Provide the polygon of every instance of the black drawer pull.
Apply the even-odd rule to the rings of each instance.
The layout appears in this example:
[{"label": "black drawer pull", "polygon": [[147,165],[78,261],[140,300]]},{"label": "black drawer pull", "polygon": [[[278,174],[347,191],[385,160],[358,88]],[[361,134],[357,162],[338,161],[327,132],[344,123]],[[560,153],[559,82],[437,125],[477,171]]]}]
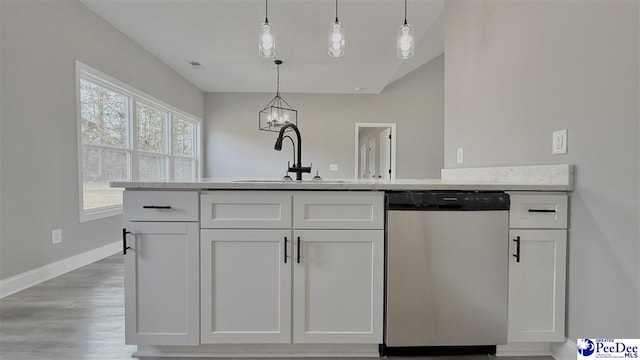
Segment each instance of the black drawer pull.
[{"label": "black drawer pull", "polygon": [[554,213],[557,211],[554,209],[529,209],[528,212],[535,213]]},{"label": "black drawer pull", "polygon": [[122,231],[123,250],[123,255],[126,255],[127,253],[127,249],[131,249],[131,247],[127,246],[126,239],[127,234],[130,234],[130,232],[125,229],[127,228],[123,228]]},{"label": "black drawer pull", "polygon": [[511,255],[516,258],[516,262],[519,263],[520,261],[520,236],[517,236],[516,239],[514,239],[512,240],[516,242],[516,254]]},{"label": "black drawer pull", "polygon": [[284,238],[284,262],[286,265],[287,261],[287,256],[288,258],[287,251],[287,240],[288,240],[286,236]]},{"label": "black drawer pull", "polygon": [[297,262],[299,265],[300,261],[300,243],[301,241],[299,235],[297,238]]},{"label": "black drawer pull", "polygon": [[161,206],[149,205],[145,205],[144,204],[143,209],[170,209],[173,207],[169,206]]}]

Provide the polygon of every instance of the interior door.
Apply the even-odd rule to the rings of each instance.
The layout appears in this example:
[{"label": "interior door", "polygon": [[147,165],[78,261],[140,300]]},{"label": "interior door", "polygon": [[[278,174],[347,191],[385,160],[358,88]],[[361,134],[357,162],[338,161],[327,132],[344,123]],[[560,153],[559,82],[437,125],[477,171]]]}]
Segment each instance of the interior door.
[{"label": "interior door", "polygon": [[359,173],[359,177],[362,178],[366,178],[368,177],[367,162],[367,155],[368,149],[366,144],[363,144],[360,149],[360,156]]},{"label": "interior door", "polygon": [[391,179],[391,128],[387,128],[381,132],[379,137],[380,141],[379,162],[379,178],[387,179]]},{"label": "interior door", "polygon": [[368,141],[368,155],[369,159],[368,166],[368,173],[370,178],[377,178],[376,173],[377,158],[376,147],[376,139],[375,137]]}]

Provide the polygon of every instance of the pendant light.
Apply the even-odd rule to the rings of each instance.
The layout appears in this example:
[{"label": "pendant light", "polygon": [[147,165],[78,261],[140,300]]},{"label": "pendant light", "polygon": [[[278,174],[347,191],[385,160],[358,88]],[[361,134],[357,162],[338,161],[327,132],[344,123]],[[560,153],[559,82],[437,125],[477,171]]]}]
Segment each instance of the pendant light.
[{"label": "pendant light", "polygon": [[343,56],[345,53],[345,43],[344,28],[340,22],[338,18],[338,0],[336,0],[336,9],[335,13],[336,13],[335,21],[330,23],[329,31],[328,46],[328,52],[329,56],[336,58]]},{"label": "pendant light", "polygon": [[271,33],[271,26],[268,20],[268,0],[265,0],[265,22],[260,25],[259,38],[259,44],[258,42],[259,50],[259,54],[261,57],[270,58],[276,56],[275,47],[275,42]]},{"label": "pendant light", "polygon": [[[259,129],[265,131],[279,132],[281,127],[289,123],[292,123],[297,126],[297,110],[293,109],[280,95],[279,88],[279,68],[283,61],[281,60],[275,60],[274,62],[277,67],[277,82],[276,95],[269,102],[259,113]],[[290,131],[292,127],[290,127],[285,131]]]},{"label": "pendant light", "polygon": [[407,59],[411,58],[414,54],[414,34],[413,29],[410,24],[407,23],[407,0],[405,0],[405,8],[404,6],[405,14],[404,23],[399,28],[397,42],[397,58],[402,59]]}]

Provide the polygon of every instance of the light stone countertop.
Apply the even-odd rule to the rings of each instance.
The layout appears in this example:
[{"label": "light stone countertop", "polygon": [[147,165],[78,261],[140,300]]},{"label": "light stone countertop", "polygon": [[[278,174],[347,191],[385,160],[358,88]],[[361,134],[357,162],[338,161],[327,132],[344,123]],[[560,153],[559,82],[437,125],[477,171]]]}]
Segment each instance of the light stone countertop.
[{"label": "light stone countertop", "polygon": [[190,182],[178,181],[156,182],[134,181],[121,181],[111,182],[111,187],[122,187],[128,189],[142,189],[155,190],[159,189],[176,190],[336,190],[393,191],[416,190],[449,190],[474,191],[569,191],[573,189],[572,185],[562,184],[543,184],[537,183],[463,180],[419,179],[401,179],[387,180],[365,179],[328,179],[320,181],[307,180],[299,181],[285,181],[274,179],[251,180],[247,179],[210,179],[205,178]]}]

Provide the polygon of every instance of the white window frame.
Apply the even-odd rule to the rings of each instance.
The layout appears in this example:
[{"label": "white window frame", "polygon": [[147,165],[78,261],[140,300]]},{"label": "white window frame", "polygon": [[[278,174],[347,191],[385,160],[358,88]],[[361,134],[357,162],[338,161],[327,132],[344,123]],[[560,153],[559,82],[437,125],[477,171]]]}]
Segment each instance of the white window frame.
[{"label": "white window frame", "polygon": [[[167,179],[174,180],[174,171],[175,158],[196,160],[196,179],[202,174],[202,130],[202,120],[178,109],[77,60],[76,61],[76,93],[77,135],[78,168],[79,218],[81,223],[118,215],[122,214],[122,204],[107,206],[91,209],[84,209],[83,147],[85,146],[82,141],[82,124],[80,82],[83,79],[129,97],[128,138],[128,146],[124,148],[114,148],[114,150],[128,152],[128,163],[129,177],[126,181],[135,181],[139,180],[138,167],[138,154],[150,154],[166,156],[169,160],[166,165]],[[166,124],[166,153],[160,154],[139,150],[137,146],[137,129],[136,122],[138,101],[143,102],[168,113]],[[194,124],[194,157],[188,157],[173,154],[173,119],[174,115]],[[112,148],[107,145],[96,145],[95,148]]]}]

